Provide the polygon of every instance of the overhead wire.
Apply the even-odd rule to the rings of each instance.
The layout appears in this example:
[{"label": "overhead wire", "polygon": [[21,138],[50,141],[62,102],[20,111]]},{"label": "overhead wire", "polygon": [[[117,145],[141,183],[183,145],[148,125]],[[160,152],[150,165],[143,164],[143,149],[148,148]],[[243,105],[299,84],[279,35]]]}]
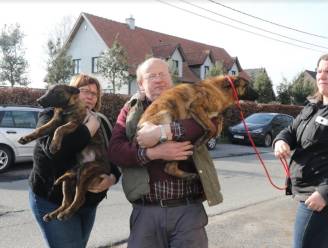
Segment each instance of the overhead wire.
[{"label": "overhead wire", "polygon": [[291,27],[267,20],[250,14],[233,8],[218,2],[213,0],[208,0],[208,1],[221,6],[229,9],[247,16],[254,18],[258,20],[260,20],[264,22],[270,23],[270,24],[274,25],[297,32],[313,36],[325,39],[328,39],[328,37],[326,36],[315,34],[308,32],[304,31]]},{"label": "overhead wire", "polygon": [[301,48],[318,52],[322,53],[325,52],[325,51],[312,48],[303,46],[290,42],[282,40],[272,37],[257,33],[243,28],[237,27],[233,25],[220,21],[204,15],[188,10],[164,1],[162,0],[154,0],[161,3],[172,7],[180,10],[209,20],[238,30],[253,34],[254,35],[262,37],[282,43]]},{"label": "overhead wire", "polygon": [[274,32],[268,30],[251,24],[243,22],[227,16],[223,15],[211,10],[205,8],[195,4],[189,2],[184,0],[180,0],[178,1],[183,2],[189,5],[203,10],[218,16],[225,18],[252,28],[268,33],[279,36],[283,38],[284,38],[298,42],[309,45],[321,48],[328,49],[328,47],[323,46],[308,42],[297,39],[287,36]]}]

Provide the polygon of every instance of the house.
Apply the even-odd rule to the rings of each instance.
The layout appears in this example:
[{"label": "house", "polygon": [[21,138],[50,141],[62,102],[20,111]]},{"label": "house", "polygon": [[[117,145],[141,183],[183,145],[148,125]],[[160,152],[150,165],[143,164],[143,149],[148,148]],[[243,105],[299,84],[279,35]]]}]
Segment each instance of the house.
[{"label": "house", "polygon": [[269,77],[265,68],[255,68],[253,69],[245,69],[244,72],[247,73],[250,78],[252,83],[254,83],[257,76],[257,75],[261,73],[265,73],[267,75],[268,79]]},{"label": "house", "polygon": [[138,65],[145,60],[146,57],[152,56],[161,58],[172,61],[175,69],[181,82],[192,83],[205,78],[207,73],[216,61],[221,61],[229,73],[233,75],[240,75],[247,79],[250,77],[243,71],[237,58],[233,58],[222,48],[216,47],[166,34],[137,27],[135,24],[135,19],[131,17],[126,19],[126,23],[122,23],[85,13],[81,13],[64,46],[67,50],[67,53],[72,56],[74,64],[74,74],[81,73],[94,74],[106,87],[106,80],[102,78],[97,71],[97,60],[103,51],[111,47],[115,38],[127,53],[129,68],[129,72],[134,78],[126,87],[121,89],[120,93],[131,94],[137,91],[137,85],[135,81],[135,71]]},{"label": "house", "polygon": [[316,85],[316,73],[315,71],[305,70],[304,73],[304,80],[309,82],[312,83],[314,84],[312,85]]}]

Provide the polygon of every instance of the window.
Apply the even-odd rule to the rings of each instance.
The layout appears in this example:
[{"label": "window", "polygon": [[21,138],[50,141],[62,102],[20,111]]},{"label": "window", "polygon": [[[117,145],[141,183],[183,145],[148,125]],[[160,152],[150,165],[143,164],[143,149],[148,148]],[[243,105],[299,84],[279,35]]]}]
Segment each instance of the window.
[{"label": "window", "polygon": [[92,71],[91,69],[92,73],[97,73],[98,71],[98,61],[99,57],[92,57]]},{"label": "window", "polygon": [[206,78],[208,76],[209,72],[209,66],[204,66],[204,78]]},{"label": "window", "polygon": [[236,75],[236,71],[232,70],[230,73],[232,74],[230,75]]},{"label": "window", "polygon": [[174,73],[179,74],[179,61],[177,60],[172,60],[172,64],[173,68],[172,68]]},{"label": "window", "polygon": [[3,116],[0,122],[0,127],[20,128],[35,128],[37,123],[37,112],[29,111],[6,111]]},{"label": "window", "polygon": [[80,73],[80,63],[81,59],[74,59],[73,62],[73,74],[77,74]]}]

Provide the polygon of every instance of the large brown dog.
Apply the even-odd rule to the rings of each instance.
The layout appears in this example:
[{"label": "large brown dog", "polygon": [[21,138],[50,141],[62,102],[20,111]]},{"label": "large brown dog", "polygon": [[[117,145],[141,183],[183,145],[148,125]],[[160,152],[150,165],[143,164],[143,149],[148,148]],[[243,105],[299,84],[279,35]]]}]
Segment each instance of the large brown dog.
[{"label": "large brown dog", "polygon": [[[101,174],[110,173],[110,164],[107,158],[106,153],[104,135],[100,127],[87,146],[77,157],[77,165],[55,181],[55,185],[62,183],[63,198],[62,205],[57,209],[47,214],[42,218],[46,221],[50,221],[54,219],[64,220],[70,217],[85,202],[85,195],[90,184],[100,179]],[[55,153],[60,149],[63,137],[68,134],[73,132],[84,120],[87,114],[85,106],[79,98],[79,91],[77,88],[65,85],[56,85],[49,89],[46,94],[41,97],[37,100],[43,107],[54,107],[54,115],[50,121],[44,125],[38,128],[32,133],[19,139],[20,143],[25,144],[44,135],[54,132],[53,138],[49,148],[51,153]]]},{"label": "large brown dog", "polygon": [[[217,135],[217,128],[210,119],[217,116],[235,102],[231,85],[227,77],[225,76],[216,76],[218,77],[209,78],[194,84],[181,84],[166,91],[157,98],[146,110],[143,114],[138,124],[139,129],[146,122],[150,122],[157,125],[160,124],[167,124],[180,119],[194,118],[206,131],[205,135],[196,143],[202,143]],[[182,178],[189,179],[195,178],[196,174],[182,171],[178,167],[178,162],[174,161],[166,164],[165,168],[165,172],[171,175]],[[230,77],[240,97],[245,94],[248,84],[244,79],[237,77]]]}]

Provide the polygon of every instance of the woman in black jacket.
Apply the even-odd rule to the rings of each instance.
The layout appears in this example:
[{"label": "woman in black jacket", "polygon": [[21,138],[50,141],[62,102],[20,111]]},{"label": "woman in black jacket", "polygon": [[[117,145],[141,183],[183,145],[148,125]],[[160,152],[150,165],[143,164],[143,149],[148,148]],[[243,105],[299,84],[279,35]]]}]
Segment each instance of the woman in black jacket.
[{"label": "woman in black jacket", "polygon": [[276,156],[286,158],[290,155],[290,151],[295,149],[290,161],[291,183],[289,190],[299,202],[294,229],[294,248],[328,248],[328,209],[327,205],[328,201],[328,54],[324,54],[318,61],[316,78],[318,91],[293,122],[291,126],[281,132],[276,138],[274,142],[274,151]]},{"label": "woman in black jacket", "polygon": [[[103,180],[97,184],[92,184],[88,191],[84,205],[70,218],[64,221],[54,220],[50,222],[45,222],[42,217],[47,213],[51,212],[60,206],[63,198],[61,186],[54,186],[55,180],[76,164],[76,155],[84,149],[92,137],[100,127],[106,132],[105,140],[108,141],[111,135],[111,127],[106,117],[95,112],[99,110],[101,105],[101,88],[97,79],[82,74],[75,77],[70,84],[80,89],[80,93],[79,97],[85,104],[89,113],[84,124],[80,125],[74,132],[65,136],[63,140],[61,149],[55,154],[50,154],[49,147],[53,134],[38,139],[34,151],[34,164],[29,178],[30,194],[30,204],[33,214],[37,221],[47,246],[53,248],[82,248],[86,246],[95,218],[97,205],[106,195],[108,188],[117,182],[120,176],[120,172],[116,166],[111,164],[112,174],[108,175],[102,175]],[[38,126],[41,126],[49,121],[53,115],[53,109],[46,109],[39,115]]]}]

